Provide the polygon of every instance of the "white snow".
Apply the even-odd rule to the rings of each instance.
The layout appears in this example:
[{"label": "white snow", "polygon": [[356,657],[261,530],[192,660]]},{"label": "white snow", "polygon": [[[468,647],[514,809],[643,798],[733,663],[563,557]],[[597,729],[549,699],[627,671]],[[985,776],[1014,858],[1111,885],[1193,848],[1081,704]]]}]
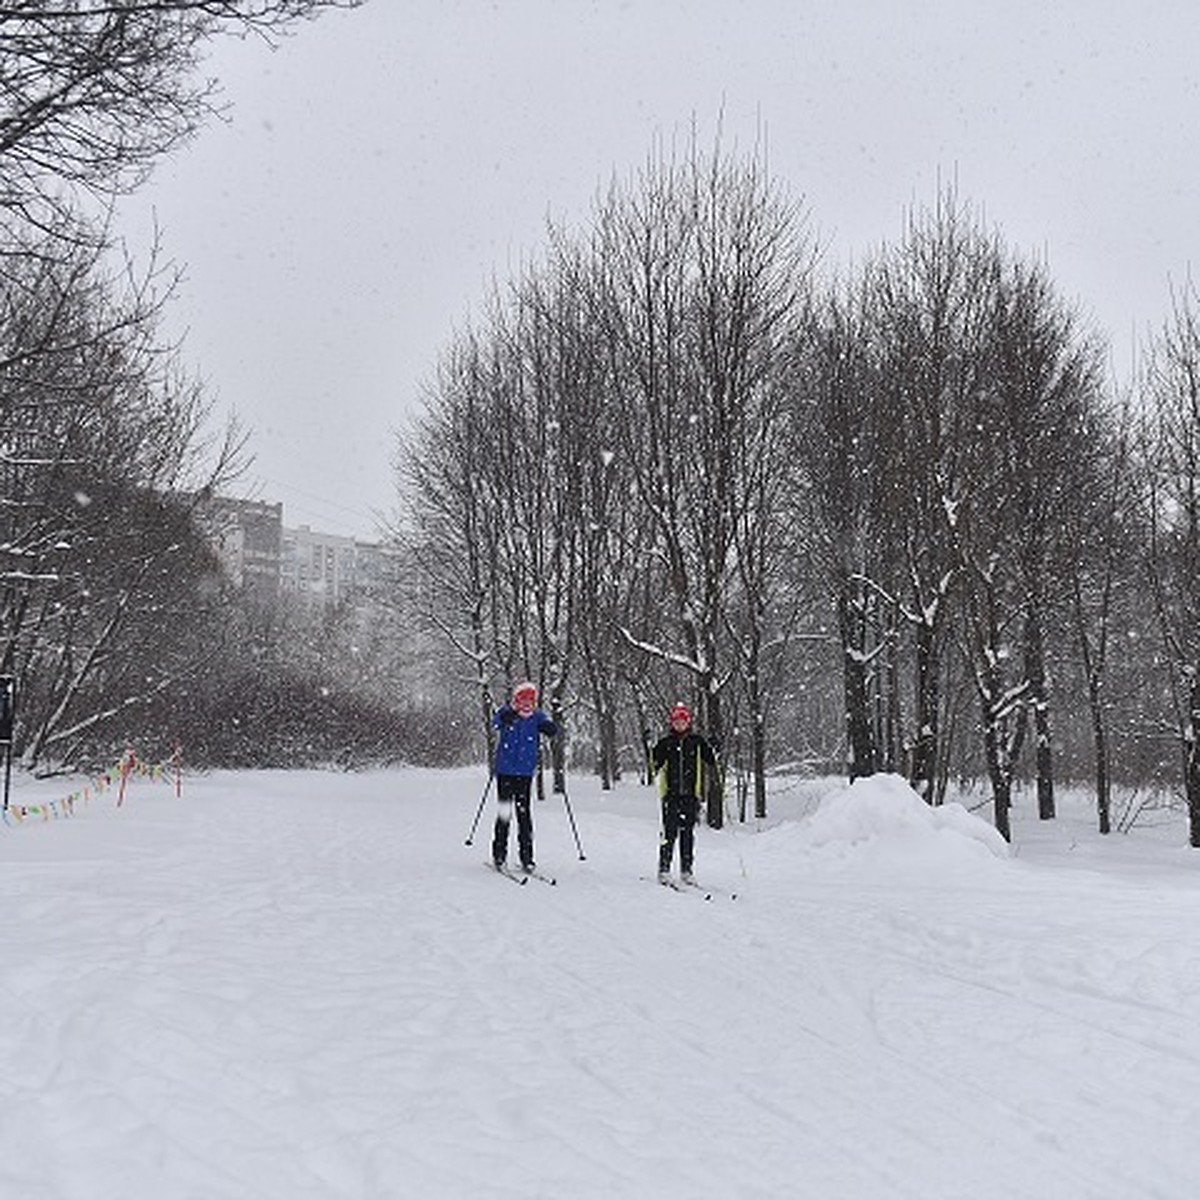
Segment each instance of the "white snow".
[{"label": "white snow", "polygon": [[[1081,798],[1055,823],[1038,822],[1021,800],[1011,853],[982,820],[956,805],[931,812],[895,778],[857,784],[776,782],[769,823],[698,832],[697,875],[738,897],[677,894],[648,882],[658,839],[653,793],[631,782],[606,797],[591,780],[573,778],[570,800],[587,860],[579,859],[561,796],[535,803],[539,858],[560,884],[515,886],[485,869],[490,807],[470,848],[464,845],[484,782],[481,771],[368,773],[224,773],[185,779],[181,798],[167,785],[133,781],[120,809],[110,789],[62,816],[0,828],[0,1198],[18,1200],[381,1200],[392,1198],[955,1200],[1190,1200],[1200,1194],[1200,853],[1186,849],[1182,820],[1101,839]],[[72,785],[17,778],[13,804],[51,802]]]}]

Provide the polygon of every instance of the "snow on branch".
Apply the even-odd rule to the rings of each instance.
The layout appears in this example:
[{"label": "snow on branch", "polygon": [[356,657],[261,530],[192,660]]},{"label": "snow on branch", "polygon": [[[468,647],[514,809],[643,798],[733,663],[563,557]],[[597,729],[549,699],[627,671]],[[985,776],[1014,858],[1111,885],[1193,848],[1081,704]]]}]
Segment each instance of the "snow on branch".
[{"label": "snow on branch", "polygon": [[631,647],[670,664],[682,667],[695,674],[704,674],[704,665],[693,658],[651,643],[645,642],[637,638],[626,627],[620,626],[620,634]]}]

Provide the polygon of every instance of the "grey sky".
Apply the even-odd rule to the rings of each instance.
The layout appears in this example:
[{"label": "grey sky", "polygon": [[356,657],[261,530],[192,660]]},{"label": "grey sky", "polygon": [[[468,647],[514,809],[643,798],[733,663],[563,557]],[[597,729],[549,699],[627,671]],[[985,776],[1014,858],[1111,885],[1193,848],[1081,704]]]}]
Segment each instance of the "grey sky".
[{"label": "grey sky", "polygon": [[416,406],[439,353],[487,290],[543,245],[546,217],[582,226],[599,185],[641,164],[656,137],[684,136],[694,116],[704,143],[724,111],[724,143],[749,149],[762,132],[771,171],[806,207],[832,267],[899,237],[906,207],[933,201],[938,179],[950,179],[1015,248],[1044,257],[1064,296],[1080,305],[1112,340],[1114,367],[1126,375],[1135,338],[1165,320],[1171,282],[1180,282],[1197,256],[1200,214],[1200,4],[1099,0],[928,0],[767,0],[583,2],[579,0],[371,0],[362,10],[324,15],[272,54],[257,43],[223,42],[210,60],[233,111],[160,168],[152,184],[123,205],[121,223],[135,248],[146,241],[155,212],[168,254],[186,266],[187,279],[169,320],[171,333],[187,332],[186,356],[219,400],[252,427],[256,462],[240,490],[284,503],[286,523],[372,537],[375,514],[393,507],[392,432]]}]

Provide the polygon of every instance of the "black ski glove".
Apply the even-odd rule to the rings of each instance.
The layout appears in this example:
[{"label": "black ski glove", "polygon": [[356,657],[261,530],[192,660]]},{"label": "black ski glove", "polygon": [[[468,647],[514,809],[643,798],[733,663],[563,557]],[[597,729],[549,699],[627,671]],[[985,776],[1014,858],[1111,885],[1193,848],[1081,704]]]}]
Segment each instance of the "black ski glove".
[{"label": "black ski glove", "polygon": [[512,724],[517,718],[517,713],[512,707],[506,704],[500,708],[498,715],[501,725],[506,727]]}]

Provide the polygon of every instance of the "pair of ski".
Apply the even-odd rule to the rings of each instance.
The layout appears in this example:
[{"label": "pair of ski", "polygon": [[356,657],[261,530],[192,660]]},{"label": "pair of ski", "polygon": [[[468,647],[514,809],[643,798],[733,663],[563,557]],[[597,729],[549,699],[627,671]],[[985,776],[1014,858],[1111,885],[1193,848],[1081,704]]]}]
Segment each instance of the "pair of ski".
[{"label": "pair of ski", "polygon": [[525,885],[529,879],[534,879],[554,887],[557,882],[556,878],[536,870],[530,871],[516,871],[505,865],[497,864],[489,860],[485,860],[487,866],[503,877],[521,886]]},{"label": "pair of ski", "polygon": [[[732,900],[737,900],[737,893],[707,887],[695,882],[678,881],[672,878],[662,879],[647,877],[641,877],[645,880],[656,882],[663,886],[680,893],[695,893],[711,903],[717,895]],[[531,878],[555,887],[557,883],[556,878],[539,871],[516,871],[506,866],[485,860],[487,866],[503,877],[520,886],[524,886]]]},{"label": "pair of ski", "polygon": [[699,895],[706,901],[712,902],[718,896],[733,900],[737,900],[737,893],[731,892],[726,892],[722,889],[712,888],[696,882],[688,882],[671,878],[641,877],[646,880],[656,882],[662,886],[681,893],[694,893]]}]

